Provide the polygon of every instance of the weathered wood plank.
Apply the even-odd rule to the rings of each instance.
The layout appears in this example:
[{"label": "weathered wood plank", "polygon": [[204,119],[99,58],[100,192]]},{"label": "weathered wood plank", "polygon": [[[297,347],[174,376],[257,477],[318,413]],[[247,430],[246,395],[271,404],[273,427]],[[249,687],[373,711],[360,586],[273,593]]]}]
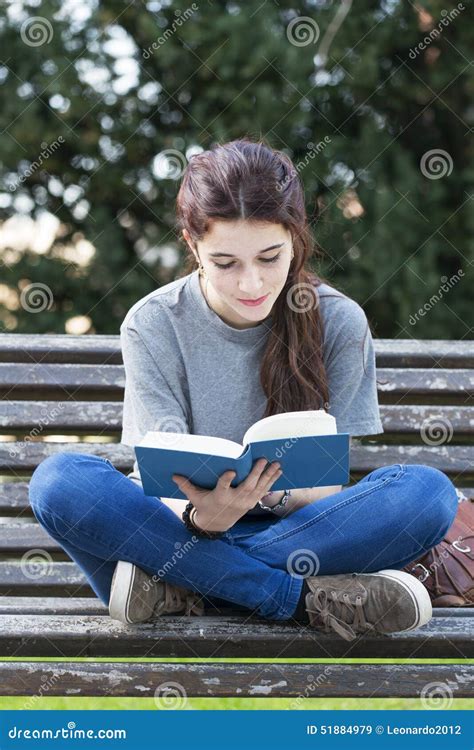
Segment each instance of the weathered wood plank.
[{"label": "weathered wood plank", "polygon": [[[38,596],[0,596],[0,614],[33,615],[39,614],[46,615],[108,615],[108,608],[102,601],[97,598],[91,597],[45,597],[40,595]],[[456,612],[460,616],[460,610]],[[449,613],[453,610],[446,610]]]},{"label": "weathered wood plank", "polygon": [[[0,362],[29,362],[33,361],[53,363],[67,362],[72,363],[87,363],[120,364],[122,360],[119,335],[92,335],[76,336],[64,334],[0,334]],[[381,339],[375,338],[374,345],[378,367],[474,367],[474,348],[472,340],[454,340]]]},{"label": "weathered wood plank", "polygon": [[74,434],[97,432],[101,434],[105,432],[120,432],[122,427],[123,406],[122,402],[84,401],[12,401],[0,401],[0,429],[5,432],[21,430],[37,429],[40,434],[50,434],[59,431],[63,434],[66,430]]},{"label": "weathered wood plank", "polygon": [[6,656],[131,657],[195,657],[292,658],[321,657],[426,658],[474,658],[474,618],[465,617],[433,618],[424,626],[415,630],[387,635],[364,635],[352,642],[302,626],[279,621],[270,621],[255,617],[174,617],[166,615],[151,623],[127,626],[106,616],[44,615],[0,615],[0,654]]},{"label": "weathered wood plank", "polygon": [[[378,467],[399,463],[420,463],[432,466],[455,476],[458,481],[460,477],[474,477],[474,447],[445,444],[439,446],[377,445],[354,445],[351,449],[351,475],[356,479],[358,474],[367,473]],[[134,452],[132,448],[118,443],[61,443],[24,441],[18,442],[0,443],[0,471],[16,473],[32,472],[40,462],[48,456],[63,452],[86,453],[108,458],[119,471],[128,472],[133,468]]]},{"label": "weathered wood plank", "polygon": [[43,527],[36,523],[22,523],[11,521],[13,522],[2,523],[0,529],[0,553],[13,552],[23,553],[33,549],[41,549],[42,551],[53,552],[63,551],[59,543],[49,535]]},{"label": "weathered wood plank", "polygon": [[402,405],[385,405],[380,405],[380,412],[385,434],[379,436],[382,441],[386,435],[411,435],[414,443],[423,440],[422,436],[429,435],[433,433],[439,437],[436,432],[436,425],[445,427],[447,433],[452,435],[451,439],[455,441],[457,436],[474,434],[474,406],[467,406],[461,405],[455,406],[433,405],[414,405],[410,404]]},{"label": "weathered wood plank", "polygon": [[[0,388],[13,398],[18,391],[37,393],[43,393],[62,391],[73,394],[91,392],[122,395],[125,383],[125,374],[123,365],[70,364],[32,363],[18,363],[0,362]],[[474,369],[455,368],[443,369],[411,368],[402,369],[392,368],[377,368],[377,388],[381,395],[387,393],[398,395],[409,394],[414,397],[419,395],[439,396],[454,393],[460,393],[466,396],[474,394]]]},{"label": "weathered wood plank", "polygon": [[[53,434],[58,431],[62,434],[85,434],[111,432],[116,433],[121,432],[123,411],[122,402],[84,401],[32,401],[13,400],[0,402],[0,429],[4,431],[37,430],[32,434]],[[434,425],[440,421],[452,431],[454,441],[457,435],[473,434],[474,430],[474,406],[414,405],[390,405],[383,404],[379,407],[385,435],[380,436],[381,441],[387,434],[400,435],[412,435],[414,443],[421,440],[421,430],[433,429]]]},{"label": "weathered wood plank", "polygon": [[120,345],[120,335],[97,335],[77,336],[65,334],[10,334],[0,334],[0,362],[20,362],[29,363],[33,362],[54,363],[120,364],[123,362]]},{"label": "weathered wood plank", "polygon": [[402,368],[409,367],[445,368],[474,368],[474,340],[428,340],[406,339],[374,339],[377,367],[398,367]]},{"label": "weathered wood plank", "polygon": [[359,475],[363,476],[377,468],[394,464],[424,464],[440,470],[453,477],[459,483],[462,478],[466,483],[474,477],[474,446],[459,446],[447,444],[437,446],[387,445],[372,445],[354,446],[351,450],[351,476],[357,479]]},{"label": "weathered wood plank", "polygon": [[37,571],[37,575],[30,575],[27,567],[19,562],[0,561],[0,595],[10,595],[14,594],[42,596],[71,594],[75,596],[86,596],[94,594],[80,568],[74,562],[61,562],[51,561],[45,556],[44,569]]},{"label": "weathered wood plank", "polygon": [[124,367],[121,365],[70,364],[18,363],[0,363],[0,388],[14,392],[18,391],[35,392],[39,390],[44,392],[62,390],[77,393],[81,391],[97,391],[104,393],[111,391],[123,391],[125,383]]},{"label": "weathered wood plank", "polygon": [[133,465],[134,457],[133,448],[117,443],[58,443],[35,441],[23,441],[19,442],[0,443],[0,471],[11,470],[16,474],[21,473],[32,472],[40,462],[50,455],[66,452],[93,454],[111,460],[115,467],[121,471],[130,471]]},{"label": "weathered wood plank", "polygon": [[474,393],[474,370],[468,369],[443,369],[409,368],[405,369],[381,368],[377,370],[377,392],[382,401],[384,396],[398,399],[402,396],[407,400],[415,401],[419,398],[433,399],[455,394],[462,398],[462,405],[468,405],[467,399],[472,397]]},{"label": "weathered wood plank", "polygon": [[[55,596],[47,597],[38,595],[36,596],[0,596],[0,614],[21,615],[25,614],[58,615],[74,614],[79,615],[108,615],[108,607],[95,597]],[[219,611],[215,606],[208,606],[205,611],[205,617],[234,616],[241,616],[245,620],[248,613],[244,608],[239,609],[230,603],[228,607],[220,607]],[[433,617],[474,617],[474,608],[463,607],[443,608],[433,608]]]},{"label": "weathered wood plank", "polygon": [[63,695],[86,696],[90,695],[144,697],[154,698],[159,709],[160,699],[166,695],[166,686],[171,682],[178,685],[174,700],[169,694],[162,705],[167,708],[184,708],[188,697],[295,697],[295,706],[304,707],[305,697],[418,697],[427,684],[435,682],[449,686],[454,698],[471,697],[474,680],[474,666],[461,663],[445,665],[398,665],[376,664],[261,664],[183,663],[106,663],[11,662],[0,664],[0,695],[56,696]]}]

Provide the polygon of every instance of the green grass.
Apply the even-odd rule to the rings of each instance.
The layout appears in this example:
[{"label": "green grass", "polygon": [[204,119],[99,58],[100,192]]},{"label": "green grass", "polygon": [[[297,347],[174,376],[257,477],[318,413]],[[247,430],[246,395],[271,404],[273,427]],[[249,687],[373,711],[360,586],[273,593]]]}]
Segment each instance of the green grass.
[{"label": "green grass", "polygon": [[[340,698],[336,699],[318,698],[305,698],[301,700],[293,698],[198,698],[189,697],[182,710],[328,710],[332,709],[341,710],[420,710],[424,708],[419,698],[402,699],[398,698]],[[0,710],[91,710],[158,710],[154,698],[81,697],[48,697],[44,695],[33,700],[31,696],[23,697],[0,697]],[[76,660],[66,658],[46,659],[42,657],[34,657],[27,661],[69,662],[73,661],[86,662],[97,662],[160,663],[164,662],[185,663],[225,663],[248,662],[265,664],[270,663],[299,663],[321,665],[334,663],[347,664],[367,663],[378,664],[424,664],[427,660],[419,659],[363,659],[313,659],[260,659],[256,660],[240,659],[173,659],[161,658],[139,659],[107,659],[87,658]],[[470,699],[454,699],[449,710],[472,710],[474,701]],[[458,659],[430,660],[430,664],[460,664]],[[26,661],[20,657],[4,658],[2,661]],[[474,660],[463,660],[463,663],[472,664]]]}]

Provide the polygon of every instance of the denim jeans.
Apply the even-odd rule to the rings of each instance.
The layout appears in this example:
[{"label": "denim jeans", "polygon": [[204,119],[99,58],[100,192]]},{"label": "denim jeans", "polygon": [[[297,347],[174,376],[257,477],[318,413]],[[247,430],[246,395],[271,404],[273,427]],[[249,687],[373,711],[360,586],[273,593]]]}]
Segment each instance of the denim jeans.
[{"label": "denim jeans", "polygon": [[268,517],[243,517],[220,538],[211,540],[196,536],[184,526],[180,518],[157,497],[145,495],[143,489],[116,469],[107,459],[84,453],[63,452],[46,458],[34,471],[29,488],[30,503],[38,521],[83,571],[91,587],[104,603],[108,604],[113,573],[118,559],[132,562],[149,574],[202,595],[207,607],[223,600],[268,619],[283,620],[291,618],[297,606],[305,576],[377,571],[386,568],[399,569],[438,543],[445,535],[456,515],[458,500],[454,485],[444,473],[428,466],[415,464],[395,464],[374,470],[355,485],[299,509],[282,519],[268,512]]}]

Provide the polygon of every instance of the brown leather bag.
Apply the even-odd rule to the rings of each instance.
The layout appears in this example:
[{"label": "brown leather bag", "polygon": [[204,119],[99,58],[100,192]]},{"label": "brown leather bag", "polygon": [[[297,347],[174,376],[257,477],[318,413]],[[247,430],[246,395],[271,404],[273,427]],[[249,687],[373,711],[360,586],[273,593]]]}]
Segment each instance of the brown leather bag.
[{"label": "brown leather bag", "polygon": [[474,497],[459,502],[458,511],[454,521],[445,537],[441,542],[418,559],[408,564],[404,569],[419,579],[428,590],[433,607],[474,607]]}]

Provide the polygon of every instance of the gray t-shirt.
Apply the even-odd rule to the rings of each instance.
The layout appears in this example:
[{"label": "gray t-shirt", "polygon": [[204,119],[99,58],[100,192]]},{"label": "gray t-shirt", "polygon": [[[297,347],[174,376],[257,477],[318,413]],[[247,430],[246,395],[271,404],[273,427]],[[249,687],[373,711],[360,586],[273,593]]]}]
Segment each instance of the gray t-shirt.
[{"label": "gray t-shirt", "polygon": [[[120,328],[121,342],[126,378],[121,443],[134,447],[148,430],[191,433],[225,438],[241,443],[246,430],[264,416],[266,397],[260,383],[260,367],[271,325],[271,315],[255,327],[238,329],[226,324],[209,306],[201,291],[197,270],[152,292],[136,302],[128,312]],[[317,290],[324,331],[323,357],[329,384],[329,413],[336,418],[338,432],[347,432],[354,436],[383,433],[377,397],[374,348],[365,313],[358,303],[327,284],[322,284]],[[136,461],[130,479],[141,484]]]}]

